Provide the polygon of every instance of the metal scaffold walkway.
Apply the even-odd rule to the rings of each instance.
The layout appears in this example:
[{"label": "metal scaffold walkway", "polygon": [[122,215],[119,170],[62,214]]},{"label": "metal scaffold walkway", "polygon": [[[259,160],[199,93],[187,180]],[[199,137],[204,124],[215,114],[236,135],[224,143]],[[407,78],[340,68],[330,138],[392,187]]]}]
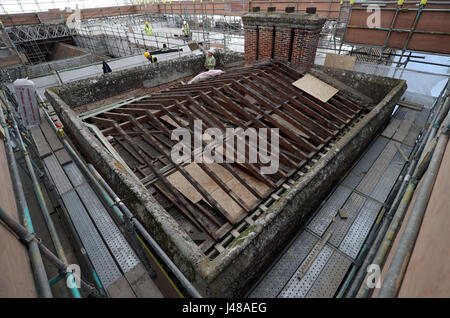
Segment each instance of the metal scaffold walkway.
[{"label": "metal scaffold walkway", "polygon": [[44,119],[39,126],[31,127],[31,134],[47,174],[50,178],[58,193],[80,242],[87,255],[100,282],[107,295],[114,297],[162,297],[161,293],[150,277],[142,263],[109,213],[99,197],[78,167],[73,158],[65,148],[57,136],[55,131],[45,119],[46,117],[42,109],[40,117]]},{"label": "metal scaffold walkway", "polygon": [[371,229],[377,225],[383,217],[392,197],[390,195],[410,159],[417,138],[428,122],[429,109],[414,110],[409,108],[400,107],[382,133],[375,138],[362,156],[313,215],[304,228],[263,276],[250,293],[251,298],[267,297],[290,298],[300,298],[335,297],[352,265],[358,262],[359,256],[367,248],[366,244]]},{"label": "metal scaffold walkway", "polygon": [[[16,121],[18,105],[10,90],[2,86],[0,93],[2,110],[7,108],[8,119],[19,137],[23,135],[26,144],[19,138],[30,174],[36,170],[42,180],[33,177],[33,184],[41,203],[42,214],[49,214],[38,183],[43,182],[55,202],[51,203],[61,218],[65,220],[69,230],[65,239],[69,240],[77,255],[76,264],[82,270],[81,285],[87,296],[123,298],[158,298],[165,297],[176,298],[183,297],[182,291],[195,298],[202,298],[199,293],[142,225],[91,164],[87,164],[69,142],[62,128],[58,128],[57,117],[51,106],[47,106],[38,95],[39,104],[40,124],[26,128]],[[34,248],[30,253],[40,250],[43,256],[58,269],[59,275],[49,280],[43,266],[39,267],[35,257],[30,258],[35,268],[33,273],[38,281],[38,293],[40,297],[53,297],[49,288],[66,276],[71,277],[72,269],[66,269],[72,265],[67,262],[58,240],[52,240],[58,255],[54,255],[41,240],[42,232],[35,232],[31,226],[24,228],[14,220],[0,206],[0,216],[5,226],[19,238],[26,239],[23,243]],[[13,157],[13,140],[9,138],[7,121],[2,120],[1,124],[8,138],[9,152]],[[80,297],[79,287],[70,287],[73,297]],[[55,231],[52,222],[46,220],[51,236]],[[183,288],[181,292],[170,277],[175,277]],[[12,180],[22,189],[17,172]],[[28,209],[23,196],[22,205],[26,217]],[[26,219],[31,225],[31,215]],[[13,165],[17,160],[11,159]],[[72,275],[79,277],[77,272]]]}]

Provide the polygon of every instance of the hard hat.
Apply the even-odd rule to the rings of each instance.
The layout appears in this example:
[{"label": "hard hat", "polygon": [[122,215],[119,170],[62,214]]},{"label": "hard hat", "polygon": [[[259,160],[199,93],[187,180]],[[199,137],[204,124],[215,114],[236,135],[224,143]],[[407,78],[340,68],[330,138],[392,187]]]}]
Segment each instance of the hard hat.
[{"label": "hard hat", "polygon": [[151,55],[150,54],[149,52],[145,52],[144,55],[146,58]]},{"label": "hard hat", "polygon": [[144,23],[147,25],[150,23],[147,21]]},{"label": "hard hat", "polygon": [[186,24],[186,21],[183,21],[183,24]]}]

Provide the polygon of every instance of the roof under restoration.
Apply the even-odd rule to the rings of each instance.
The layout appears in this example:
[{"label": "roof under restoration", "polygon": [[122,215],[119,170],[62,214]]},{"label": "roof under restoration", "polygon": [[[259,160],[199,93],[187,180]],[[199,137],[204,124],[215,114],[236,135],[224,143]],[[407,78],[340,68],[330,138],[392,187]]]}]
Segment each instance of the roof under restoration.
[{"label": "roof under restoration", "polygon": [[[301,169],[309,169],[307,163],[326,151],[330,142],[338,139],[349,125],[369,111],[369,105],[364,105],[340,91],[325,103],[292,85],[302,74],[279,61],[265,64],[239,69],[204,82],[176,86],[151,95],[119,102],[82,113],[78,116],[86,122],[108,148],[120,158],[122,163],[129,168],[155,198],[174,218],[205,253],[228,234],[233,233],[238,224],[249,215],[268,197],[277,195],[273,193]],[[194,134],[194,120],[202,120],[203,131],[208,128],[218,128],[225,136],[226,128],[279,128],[279,170],[273,174],[261,174],[262,162],[248,163],[248,150],[245,163],[191,163],[177,164],[171,158],[171,149],[178,141],[170,139],[173,129],[184,127]],[[245,138],[246,149],[249,150],[249,139]],[[193,142],[190,146],[193,152]]]}]

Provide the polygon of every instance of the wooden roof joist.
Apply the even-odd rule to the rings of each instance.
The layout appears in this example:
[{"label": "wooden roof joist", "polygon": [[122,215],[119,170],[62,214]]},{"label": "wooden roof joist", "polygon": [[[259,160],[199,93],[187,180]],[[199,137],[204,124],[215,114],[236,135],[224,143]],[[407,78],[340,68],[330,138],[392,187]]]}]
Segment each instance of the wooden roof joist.
[{"label": "wooden roof joist", "polygon": [[[173,87],[101,113],[85,117],[87,121],[98,126],[104,135],[154,197],[202,247],[208,247],[204,242],[209,240],[209,246],[224,236],[255,209],[259,204],[316,155],[354,119],[367,111],[364,106],[340,92],[326,102],[321,101],[291,84],[303,75],[283,64],[275,62],[243,69],[233,74],[225,74],[204,82]],[[192,137],[200,127],[203,139],[183,141],[183,145],[190,153],[189,160],[178,162],[172,158],[172,153],[179,141],[171,137],[176,128],[184,128]],[[262,174],[262,169],[270,164],[266,160],[277,151],[269,145],[277,137],[279,141],[279,168],[271,174]],[[266,130],[269,137],[266,157],[257,156],[255,161],[252,156],[263,150],[257,133],[262,128]],[[215,148],[210,145],[217,135],[207,128],[224,135],[225,139]],[[239,137],[227,136],[227,130],[239,128],[247,133]],[[222,161],[208,162],[201,160],[208,151]],[[241,146],[240,161],[237,155],[239,141]],[[232,137],[235,141],[233,146],[228,142]]]}]

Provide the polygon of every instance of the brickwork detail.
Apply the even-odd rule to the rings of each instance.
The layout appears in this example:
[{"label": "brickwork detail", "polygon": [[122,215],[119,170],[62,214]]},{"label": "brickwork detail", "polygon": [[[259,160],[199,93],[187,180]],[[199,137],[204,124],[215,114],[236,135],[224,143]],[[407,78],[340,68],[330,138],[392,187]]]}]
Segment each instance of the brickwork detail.
[{"label": "brickwork detail", "polygon": [[294,36],[292,52],[291,62],[296,63],[301,65],[306,69],[310,67],[314,62],[315,57],[320,34],[320,30],[313,30],[313,31],[301,29],[294,29]]},{"label": "brickwork detail", "polygon": [[257,32],[258,32],[257,28],[254,26],[246,26],[244,27],[245,41],[244,47],[245,53],[244,57],[245,59],[245,63],[247,64],[251,64],[255,62],[256,62],[257,58],[258,36]]},{"label": "brickwork detail", "polygon": [[284,61],[289,61],[296,64],[300,64],[303,68],[308,69],[314,62],[321,29],[326,19],[315,14],[259,13],[249,13],[243,17],[245,36],[245,60],[246,64],[252,64],[258,61],[273,58]]},{"label": "brickwork detail", "polygon": [[259,27],[259,53],[258,60],[272,59],[273,45],[273,27]]},{"label": "brickwork detail", "polygon": [[283,27],[276,27],[275,43],[274,58],[287,61],[289,59],[291,40],[291,28]]}]

